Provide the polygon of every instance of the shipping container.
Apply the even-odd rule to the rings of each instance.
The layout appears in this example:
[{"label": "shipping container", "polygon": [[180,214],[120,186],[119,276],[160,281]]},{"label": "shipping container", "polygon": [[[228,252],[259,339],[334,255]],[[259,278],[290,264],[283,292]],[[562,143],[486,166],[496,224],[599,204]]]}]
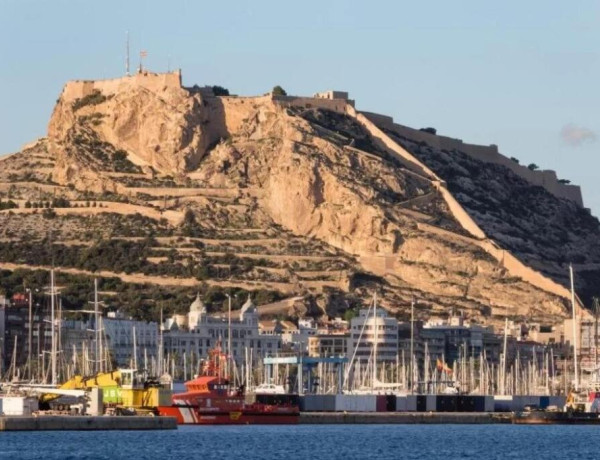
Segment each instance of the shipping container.
[{"label": "shipping container", "polygon": [[386,411],[388,412],[392,412],[396,410],[396,396],[394,395],[387,395],[385,396],[386,400]]},{"label": "shipping container", "polygon": [[377,400],[378,396],[374,395],[336,395],[335,411],[358,412],[373,412],[377,411]]},{"label": "shipping container", "polygon": [[396,411],[399,412],[404,412],[409,410],[408,407],[408,397],[406,396],[397,396],[396,399]]},{"label": "shipping container", "polygon": [[437,404],[436,406],[437,400],[437,396],[435,395],[426,395],[426,411],[430,412],[435,412],[437,409]]},{"label": "shipping container", "polygon": [[416,411],[419,412],[425,412],[427,409],[427,400],[425,395],[417,395],[416,398]]},{"label": "shipping container", "polygon": [[438,412],[455,412],[457,403],[457,396],[453,395],[438,395],[437,397],[436,408]]},{"label": "shipping container", "polygon": [[484,396],[485,400],[484,407],[485,412],[494,412],[495,408],[495,405],[494,396],[490,395]]},{"label": "shipping container", "polygon": [[413,395],[409,395],[407,396],[406,397],[406,410],[409,411],[417,411],[417,396]]},{"label": "shipping container", "polygon": [[2,414],[8,416],[31,416],[33,412],[39,409],[38,399],[31,397],[2,397]]},{"label": "shipping container", "polygon": [[300,403],[301,410],[309,412],[331,412],[336,410],[336,395],[305,395],[300,398],[301,404]]},{"label": "shipping container", "polygon": [[508,412],[513,411],[513,396],[507,395],[494,395],[494,412]]}]

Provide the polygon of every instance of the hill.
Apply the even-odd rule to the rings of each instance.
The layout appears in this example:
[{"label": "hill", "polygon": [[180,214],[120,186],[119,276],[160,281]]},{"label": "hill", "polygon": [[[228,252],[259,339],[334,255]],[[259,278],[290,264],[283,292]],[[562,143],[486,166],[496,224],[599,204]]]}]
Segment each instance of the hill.
[{"label": "hill", "polygon": [[[6,209],[0,211],[0,269],[19,270],[56,266],[76,277],[102,276],[118,294],[109,303],[115,307],[125,307],[138,316],[156,314],[157,306],[182,312],[194,290],[201,290],[214,310],[224,307],[226,292],[253,293],[260,304],[295,298],[279,314],[284,316],[353,314],[377,287],[384,308],[406,319],[411,299],[417,299],[418,317],[448,313],[453,307],[480,321],[496,325],[506,316],[550,323],[569,315],[568,262],[574,262],[584,303],[597,293],[600,261],[598,220],[582,207],[580,191],[572,186],[518,170],[495,157],[481,157],[473,147],[456,141],[449,150],[440,136],[395,125],[389,118],[357,111],[345,93],[329,92],[308,98],[268,94],[260,97],[215,96],[210,87],[182,87],[180,73],[156,74],[147,72],[115,80],[69,82],[63,89],[49,123],[48,136],[0,161],[0,189]],[[9,291],[20,281],[10,276]],[[77,305],[77,295],[67,301]]]}]

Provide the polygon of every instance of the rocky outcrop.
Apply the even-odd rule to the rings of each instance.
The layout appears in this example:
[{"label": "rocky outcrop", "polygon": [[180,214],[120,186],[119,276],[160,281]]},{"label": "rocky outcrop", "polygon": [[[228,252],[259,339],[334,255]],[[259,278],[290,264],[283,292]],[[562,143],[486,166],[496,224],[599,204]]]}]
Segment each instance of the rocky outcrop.
[{"label": "rocky outcrop", "polygon": [[[375,284],[385,291],[383,305],[401,314],[413,295],[423,300],[430,312],[441,312],[457,306],[480,320],[495,322],[508,315],[553,322],[568,315],[568,296],[558,277],[546,276],[553,270],[556,249],[551,249],[552,259],[547,265],[541,248],[549,239],[536,230],[556,220],[549,214],[536,213],[534,220],[510,198],[511,188],[523,186],[515,180],[497,182],[498,166],[475,165],[487,173],[480,174],[458,154],[428,150],[386,132],[349,106],[344,112],[278,101],[269,96],[253,98],[219,97],[181,87],[177,74],[143,74],[114,81],[68,83],[54,110],[44,146],[52,160],[53,182],[82,191],[109,192],[120,197],[146,193],[147,206],[168,208],[170,212],[193,211],[205,229],[227,228],[233,221],[251,225],[278,226],[294,234],[332,247],[357,260],[358,270],[372,273],[366,285],[358,272],[345,284],[364,296]],[[590,223],[585,230],[590,247],[583,262],[597,263],[598,247],[592,247],[599,230],[588,217],[577,214],[582,222]],[[297,294],[306,294],[314,284],[296,279]],[[562,203],[560,221],[564,223],[574,209]],[[171,190],[184,185],[191,188],[185,200]],[[518,237],[498,222],[501,218],[520,230]],[[521,248],[538,247],[531,258]],[[567,233],[575,252],[574,228]],[[151,198],[165,190],[162,204]],[[495,212],[492,203],[506,203]],[[330,279],[328,286],[342,286]],[[552,241],[561,236],[551,231]],[[228,190],[219,195],[213,190]]]}]

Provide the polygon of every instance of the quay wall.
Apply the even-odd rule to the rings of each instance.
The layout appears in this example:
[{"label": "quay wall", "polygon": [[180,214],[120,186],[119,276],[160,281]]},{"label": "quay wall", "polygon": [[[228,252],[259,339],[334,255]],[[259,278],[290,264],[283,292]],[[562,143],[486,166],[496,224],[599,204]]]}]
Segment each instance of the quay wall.
[{"label": "quay wall", "polygon": [[511,414],[480,413],[451,413],[429,412],[420,413],[416,412],[388,412],[382,413],[348,412],[328,413],[302,412],[299,418],[299,424],[502,424],[511,423]]},{"label": "quay wall", "polygon": [[0,431],[52,431],[56,430],[67,431],[79,431],[83,430],[87,431],[102,430],[171,430],[177,428],[176,418],[172,417],[128,416],[33,416],[20,417],[16,416],[14,417],[0,417]]}]

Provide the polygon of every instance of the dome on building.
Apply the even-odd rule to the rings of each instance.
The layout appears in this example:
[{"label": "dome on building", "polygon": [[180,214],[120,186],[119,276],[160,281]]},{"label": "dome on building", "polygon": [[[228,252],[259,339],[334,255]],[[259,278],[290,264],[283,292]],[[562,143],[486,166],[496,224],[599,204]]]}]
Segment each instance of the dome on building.
[{"label": "dome on building", "polygon": [[246,314],[253,314],[257,313],[257,308],[252,301],[250,295],[248,295],[248,299],[246,301],[243,305],[240,312],[240,317],[243,321],[245,313]]},{"label": "dome on building", "polygon": [[189,310],[191,314],[193,312],[205,314],[206,312],[206,308],[200,297],[199,293],[198,293],[196,298],[192,304],[191,303],[190,308]]}]

